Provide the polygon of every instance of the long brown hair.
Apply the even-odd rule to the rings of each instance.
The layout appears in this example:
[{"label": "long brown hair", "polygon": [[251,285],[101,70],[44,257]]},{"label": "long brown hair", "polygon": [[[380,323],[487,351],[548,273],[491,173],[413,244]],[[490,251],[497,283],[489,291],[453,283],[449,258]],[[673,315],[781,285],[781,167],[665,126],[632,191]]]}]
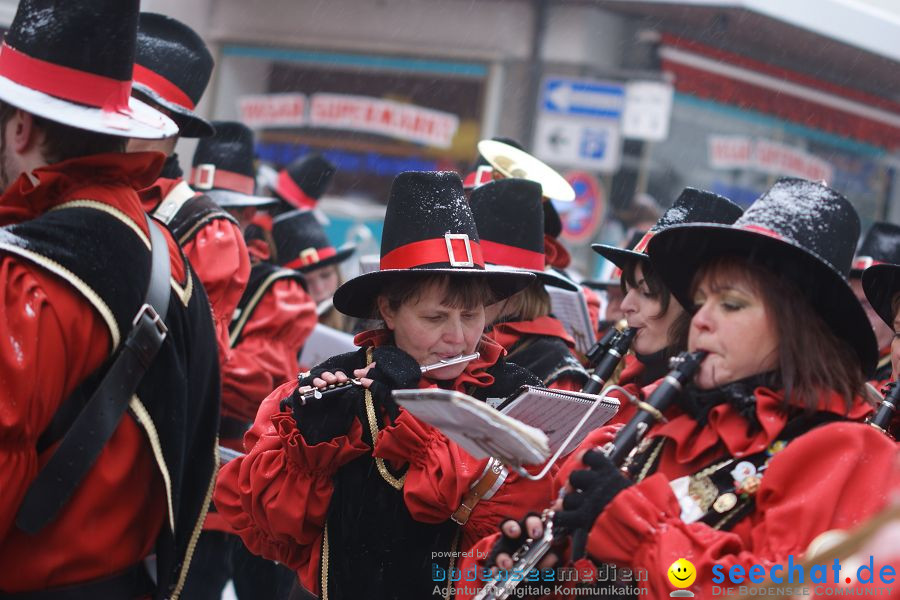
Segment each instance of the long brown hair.
[{"label": "long brown hair", "polygon": [[849,412],[854,397],[861,393],[865,381],[859,358],[850,346],[838,338],[794,282],[782,275],[737,257],[722,257],[707,263],[695,276],[692,288],[695,290],[702,278],[708,276],[714,287],[728,281],[738,280],[746,284],[762,298],[766,311],[774,320],[779,337],[778,344],[779,359],[776,383],[783,388],[786,403],[799,404],[810,410],[817,409],[819,396],[823,391],[830,390],[841,395]]}]

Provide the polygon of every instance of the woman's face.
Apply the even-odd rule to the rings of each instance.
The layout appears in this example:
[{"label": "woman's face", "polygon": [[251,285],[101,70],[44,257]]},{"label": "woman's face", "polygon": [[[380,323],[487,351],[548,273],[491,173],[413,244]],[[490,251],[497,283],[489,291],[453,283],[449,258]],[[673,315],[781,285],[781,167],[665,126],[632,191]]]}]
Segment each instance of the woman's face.
[{"label": "woman's face", "polygon": [[696,312],[691,321],[688,345],[690,351],[703,350],[709,353],[702,364],[694,383],[701,389],[711,389],[758,374],[772,370],[777,366],[779,357],[779,340],[775,320],[756,288],[735,269],[718,272],[713,276],[708,272],[702,276],[694,295]]},{"label": "woman's face", "polygon": [[[483,304],[468,308],[452,308],[442,304],[446,292],[442,285],[433,284],[423,289],[419,297],[401,305],[396,311],[392,311],[384,295],[378,297],[378,307],[387,326],[394,334],[396,346],[411,355],[421,365],[434,364],[440,360],[474,352],[480,340],[485,324],[485,313]],[[429,371],[428,378],[438,380],[453,380],[464,371],[467,364],[463,363]]]},{"label": "woman's face", "polygon": [[669,302],[668,310],[660,316],[661,304],[658,295],[651,292],[644,277],[642,264],[638,264],[635,269],[634,278],[636,284],[633,288],[626,282],[625,295],[621,303],[621,309],[627,321],[629,327],[637,328],[638,332],[631,347],[638,354],[651,354],[662,350],[669,345],[669,329],[673,323],[683,311],[680,305],[673,299]]},{"label": "woman's face", "polygon": [[339,285],[339,275],[337,265],[330,265],[304,273],[310,295],[317,304],[333,296]]}]

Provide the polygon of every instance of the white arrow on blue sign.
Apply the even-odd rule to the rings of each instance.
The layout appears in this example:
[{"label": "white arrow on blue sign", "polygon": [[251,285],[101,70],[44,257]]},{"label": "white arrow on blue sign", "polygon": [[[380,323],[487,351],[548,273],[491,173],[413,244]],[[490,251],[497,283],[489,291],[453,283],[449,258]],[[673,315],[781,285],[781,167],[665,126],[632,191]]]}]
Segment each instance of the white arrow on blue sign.
[{"label": "white arrow on blue sign", "polygon": [[542,98],[542,107],[544,111],[564,115],[578,115],[618,119],[622,114],[625,102],[625,86],[613,82],[591,81],[574,79],[554,78],[546,78],[544,82]]}]

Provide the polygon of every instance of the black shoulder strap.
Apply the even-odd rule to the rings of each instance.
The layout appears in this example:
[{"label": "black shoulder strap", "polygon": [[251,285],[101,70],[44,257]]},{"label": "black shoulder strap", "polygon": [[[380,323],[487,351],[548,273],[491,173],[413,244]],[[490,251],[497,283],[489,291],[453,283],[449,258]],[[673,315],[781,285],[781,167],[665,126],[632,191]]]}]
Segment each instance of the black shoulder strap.
[{"label": "black shoulder strap", "polygon": [[170,290],[170,262],[167,241],[159,228],[147,216],[151,243],[151,274],[144,303],[136,314],[132,328],[98,387],[66,433],[53,455],[28,488],[16,518],[16,525],[25,532],[35,534],[53,520],[92,466],[117,427],[142,377],[153,361],[168,333],[164,321],[168,310]]}]

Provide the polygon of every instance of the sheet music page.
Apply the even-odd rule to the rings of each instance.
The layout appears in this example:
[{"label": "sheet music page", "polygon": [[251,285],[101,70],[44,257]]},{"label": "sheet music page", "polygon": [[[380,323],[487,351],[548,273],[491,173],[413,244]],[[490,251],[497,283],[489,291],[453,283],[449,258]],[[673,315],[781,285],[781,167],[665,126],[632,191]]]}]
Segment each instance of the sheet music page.
[{"label": "sheet music page", "polygon": [[[532,387],[528,386],[525,392],[507,402],[500,410],[504,414],[533,427],[541,429],[548,437],[551,453],[555,453],[593,404],[600,397],[581,393]],[[601,404],[592,414],[563,452],[565,454],[572,451],[582,442],[589,432],[604,425],[618,410],[619,404],[616,399],[609,398],[600,400]]]},{"label": "sheet music page", "polygon": [[437,428],[475,458],[495,457],[513,464],[540,464],[550,456],[546,435],[541,431],[502,414],[481,401],[459,392],[444,390],[395,390],[392,395],[398,403],[420,420]]},{"label": "sheet music page", "polygon": [[566,330],[575,340],[577,350],[583,354],[587,353],[596,341],[596,336],[590,318],[585,298],[583,293],[566,290],[552,286],[545,286],[551,300],[551,314],[562,322]]},{"label": "sheet music page", "polygon": [[333,356],[357,350],[357,348],[353,343],[353,336],[322,324],[317,324],[304,344],[299,357],[299,364],[303,370],[310,368]]}]

